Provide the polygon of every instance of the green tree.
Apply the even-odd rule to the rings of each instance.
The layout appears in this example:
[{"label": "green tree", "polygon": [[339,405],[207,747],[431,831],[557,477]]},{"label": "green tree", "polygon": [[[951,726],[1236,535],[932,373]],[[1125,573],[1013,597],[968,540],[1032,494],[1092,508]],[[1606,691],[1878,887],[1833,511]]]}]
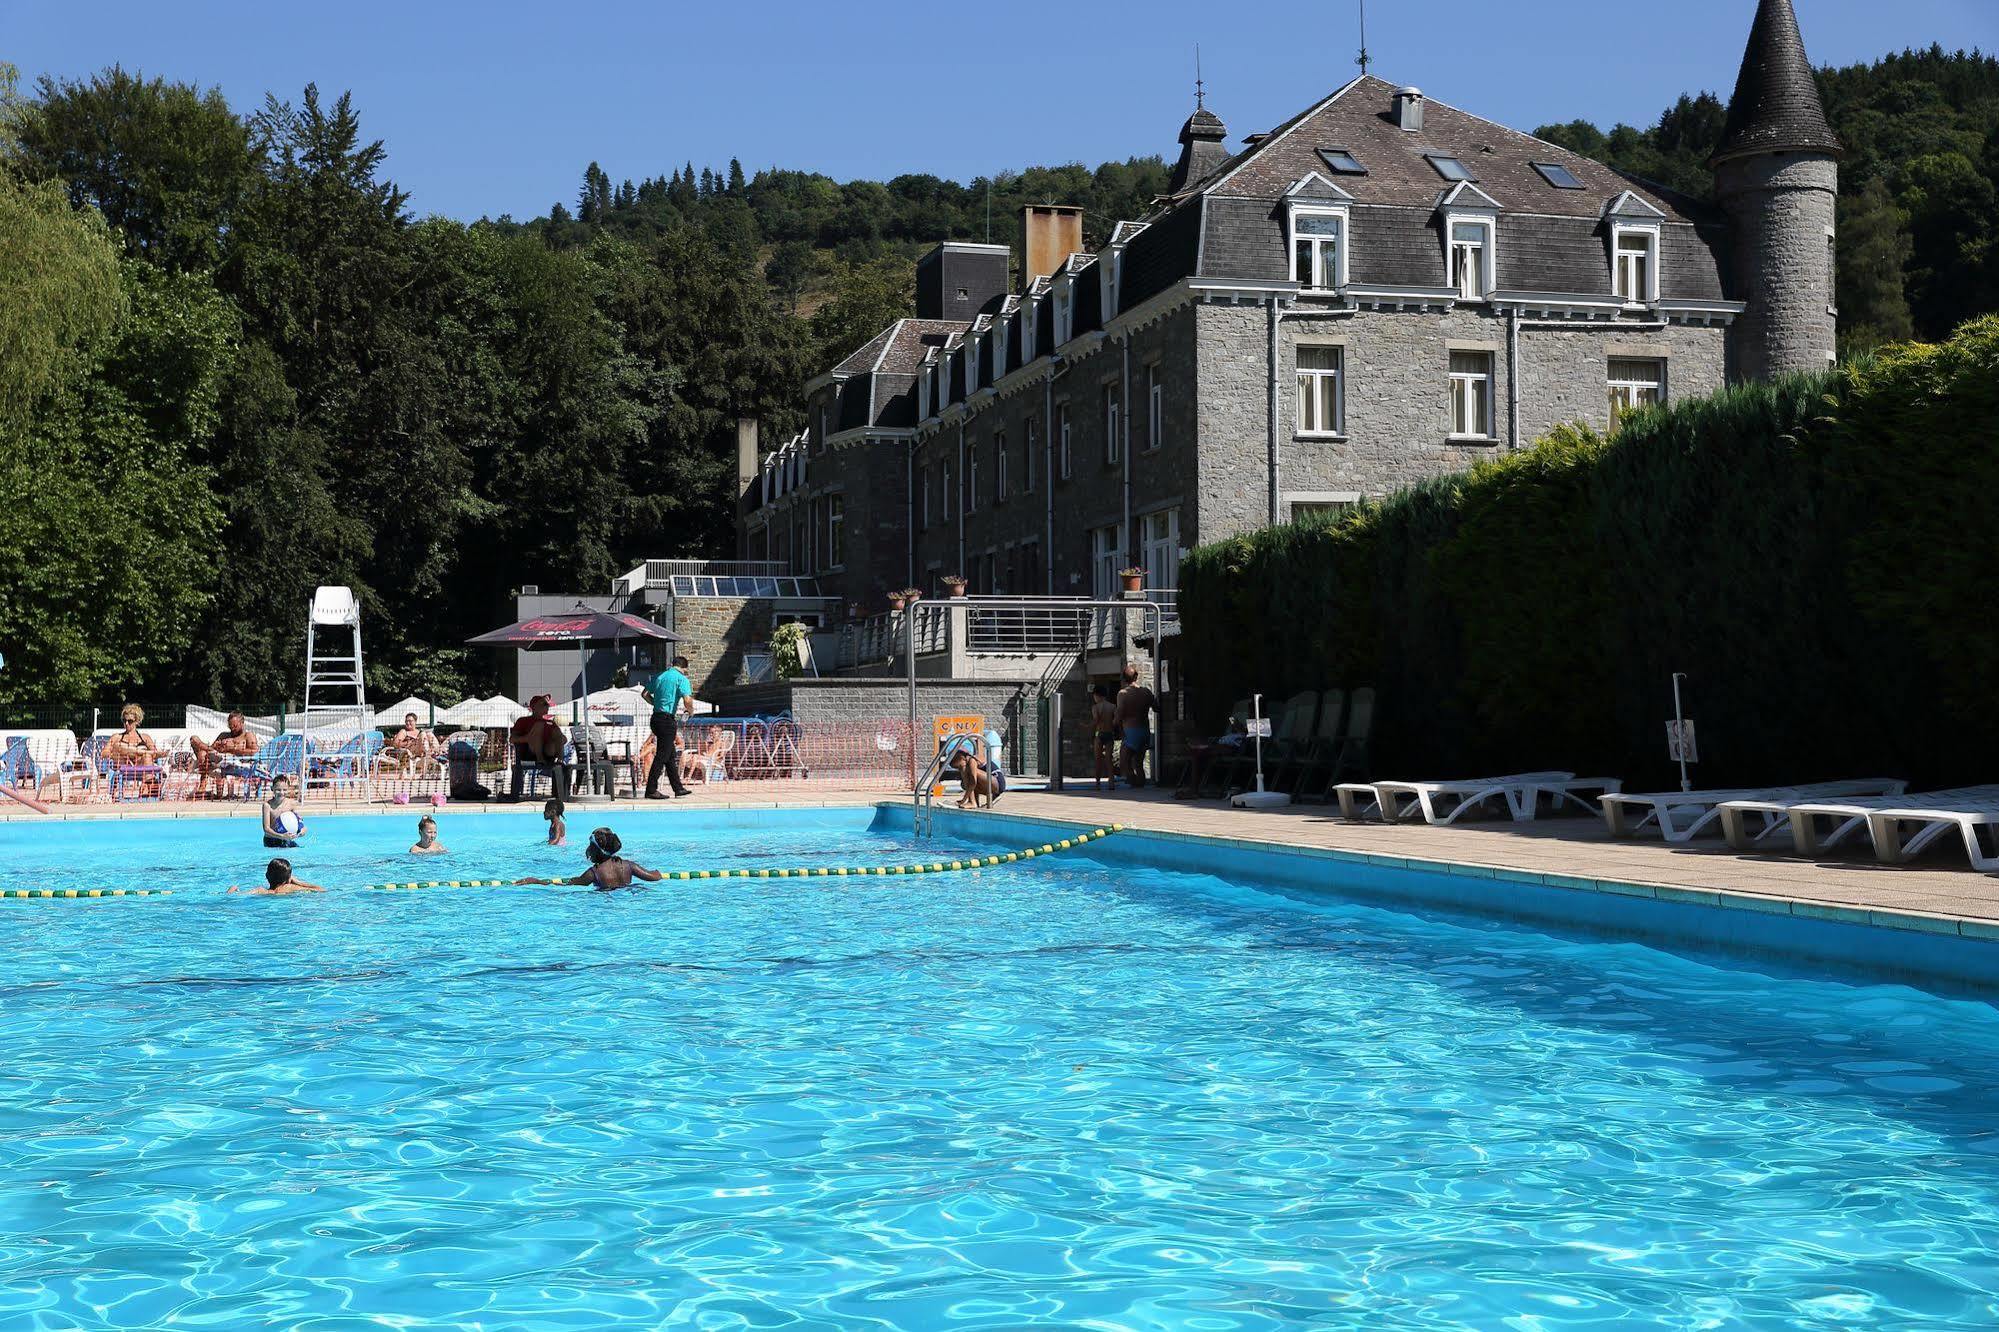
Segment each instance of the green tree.
[{"label": "green tree", "polygon": [[0,164],[0,420],[15,418],[65,377],[76,349],[90,344],[122,313],[124,302],[116,250],[99,214],[71,209],[57,183],[27,184]]},{"label": "green tree", "polygon": [[866,263],[840,265],[830,277],[831,297],[811,317],[811,328],[823,365],[833,365],[897,319],[913,314],[914,264],[899,257],[886,257]]},{"label": "green tree", "polygon": [[1912,249],[1905,214],[1896,206],[1883,180],[1877,178],[1856,194],[1843,194],[1838,202],[1837,249],[1837,295],[1841,348],[1849,353],[1913,337],[1914,326],[1905,293],[1904,267]]},{"label": "green tree", "polygon": [[213,269],[220,261],[244,193],[254,178],[256,161],[247,126],[229,109],[220,91],[141,77],[115,66],[86,80],[40,80],[37,99],[20,120],[20,155],[25,168],[40,179],[62,180],[73,205],[94,207],[121,236],[127,251],[170,269]]}]

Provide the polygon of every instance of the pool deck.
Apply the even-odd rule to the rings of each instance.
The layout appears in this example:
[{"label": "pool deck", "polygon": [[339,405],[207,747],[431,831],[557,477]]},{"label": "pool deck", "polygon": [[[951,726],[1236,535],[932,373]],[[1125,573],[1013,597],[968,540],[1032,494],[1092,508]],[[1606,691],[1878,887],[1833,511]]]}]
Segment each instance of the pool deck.
[{"label": "pool deck", "polygon": [[[1162,834],[1297,848],[1473,875],[1501,875],[1579,889],[1629,893],[1987,938],[1999,938],[1999,877],[1971,872],[1952,842],[1912,866],[1885,866],[1870,859],[1864,837],[1840,857],[1811,861],[1784,854],[1736,853],[1715,838],[1672,846],[1655,837],[1612,841],[1600,821],[1578,818],[1438,827],[1344,822],[1330,806],[1303,805],[1266,812],[1237,811],[1215,800],[1181,801],[1162,791],[1099,793],[1086,787],[1061,793],[1016,789],[1004,799],[999,812],[1093,827],[1114,823]],[[571,806],[571,823],[619,811],[796,807],[857,807],[908,799],[875,787],[759,783],[753,790],[701,791],[685,802],[622,800]],[[151,802],[122,805],[56,805],[55,819],[254,817],[255,805]],[[355,803],[307,810],[313,817],[331,813],[420,814],[430,807]],[[438,812],[442,818],[535,807],[531,804],[453,804]],[[0,821],[39,821],[45,817],[20,809],[0,812]]]}]

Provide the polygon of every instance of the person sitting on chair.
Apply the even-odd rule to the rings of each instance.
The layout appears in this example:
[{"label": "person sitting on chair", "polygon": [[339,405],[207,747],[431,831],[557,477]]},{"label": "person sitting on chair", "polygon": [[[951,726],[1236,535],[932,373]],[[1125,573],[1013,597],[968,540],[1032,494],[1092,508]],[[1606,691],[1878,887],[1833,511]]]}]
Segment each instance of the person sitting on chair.
[{"label": "person sitting on chair", "polygon": [[225,730],[217,734],[211,743],[193,735],[189,739],[190,747],[194,753],[204,795],[220,798],[225,781],[240,774],[245,765],[242,761],[254,757],[260,747],[257,737],[246,729],[245,717],[239,710],[227,714]]},{"label": "person sitting on chair", "polygon": [[568,739],[550,713],[552,701],[549,695],[540,694],[529,701],[529,716],[515,720],[510,732],[515,758],[510,788],[510,799],[520,800],[527,768],[531,765],[551,773],[555,798],[566,801],[570,797],[568,771],[562,761]]},{"label": "person sitting on chair", "polygon": [[404,713],[401,728],[388,738],[380,757],[383,766],[400,766],[405,772],[413,769],[420,760],[438,755],[441,751],[441,745],[434,733],[418,724],[417,716],[414,712]]}]

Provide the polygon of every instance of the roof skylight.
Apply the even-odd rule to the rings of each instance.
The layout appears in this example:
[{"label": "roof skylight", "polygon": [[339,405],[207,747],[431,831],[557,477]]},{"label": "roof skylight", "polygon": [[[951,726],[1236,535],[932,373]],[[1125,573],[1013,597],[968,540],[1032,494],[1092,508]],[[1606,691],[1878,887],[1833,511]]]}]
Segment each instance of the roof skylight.
[{"label": "roof skylight", "polygon": [[1475,181],[1476,179],[1464,164],[1455,157],[1447,154],[1425,154],[1426,159],[1442,178],[1448,181]]},{"label": "roof skylight", "polygon": [[1367,174],[1367,170],[1350,151],[1343,148],[1322,148],[1317,150],[1319,156],[1329,169],[1340,174],[1360,175]]},{"label": "roof skylight", "polygon": [[1584,188],[1583,183],[1566,167],[1557,163],[1541,162],[1533,162],[1534,168],[1554,187],[1567,190],[1580,190]]}]

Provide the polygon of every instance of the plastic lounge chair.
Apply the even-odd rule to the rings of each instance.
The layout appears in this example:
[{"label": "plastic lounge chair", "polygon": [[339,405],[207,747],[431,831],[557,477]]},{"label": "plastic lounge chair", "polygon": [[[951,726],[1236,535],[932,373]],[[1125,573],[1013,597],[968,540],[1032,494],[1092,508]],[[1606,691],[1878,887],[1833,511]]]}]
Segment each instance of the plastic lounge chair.
[{"label": "plastic lounge chair", "polygon": [[1522,794],[1522,800],[1515,817],[1527,822],[1539,817],[1544,801],[1547,813],[1552,816],[1561,813],[1563,803],[1574,804],[1582,814],[1593,818],[1601,816],[1601,806],[1591,801],[1621,791],[1621,779],[1569,777],[1558,781],[1539,781],[1531,783]]},{"label": "plastic lounge chair", "polygon": [[1310,736],[1291,756],[1281,761],[1270,784],[1273,789],[1287,792],[1297,799],[1309,774],[1331,767],[1338,759],[1347,708],[1346,690],[1335,688],[1323,692],[1317,725]]},{"label": "plastic lounge chair", "polygon": [[[1213,772],[1219,759],[1231,756],[1217,755],[1201,770],[1201,782],[1197,785],[1194,780],[1195,768],[1195,759],[1191,750],[1201,746],[1190,746],[1189,751],[1181,758],[1173,787],[1178,791],[1198,794],[1198,785],[1205,785],[1207,777]],[[1251,700],[1244,698],[1236,701],[1229,713],[1230,728],[1234,728],[1247,715]],[[1089,740],[1094,749],[1095,740],[1093,733]]]},{"label": "plastic lounge chair", "polygon": [[244,773],[246,798],[267,793],[272,781],[279,776],[288,777],[303,791],[302,773],[305,767],[307,749],[306,736],[296,732],[278,735],[261,747]]},{"label": "plastic lounge chair", "polygon": [[1991,788],[1994,792],[1989,798],[1966,794],[1953,798],[1918,797],[1907,807],[1868,812],[1867,823],[1877,860],[1891,864],[1903,863],[1954,830],[1961,835],[1972,869],[1988,873],[1999,872],[1999,788]]},{"label": "plastic lounge chair", "polygon": [[[1317,691],[1307,690],[1295,694],[1285,701],[1273,725],[1272,735],[1261,746],[1261,760],[1267,784],[1276,767],[1290,760],[1309,739],[1316,718],[1319,695]],[[1248,788],[1253,784],[1258,761],[1258,747],[1253,739],[1244,743],[1241,750],[1227,766],[1223,787],[1225,798]]]},{"label": "plastic lounge chair", "polygon": [[[1604,794],[1601,802],[1609,834],[1613,837],[1631,837],[1656,824],[1667,842],[1687,842],[1720,820],[1722,803],[1752,801],[1773,802],[1899,795],[1906,789],[1903,781],[1888,779],[1853,779],[1791,786],[1726,790]],[[1765,834],[1778,823],[1766,820]]]},{"label": "plastic lounge chair", "polygon": [[1339,784],[1367,776],[1368,769],[1368,747],[1376,696],[1374,687],[1362,687],[1353,690],[1349,698],[1344,733],[1324,784],[1312,798],[1321,802],[1336,798]]},{"label": "plastic lounge chair", "polygon": [[[1794,853],[1811,857],[1831,849],[1868,824],[1869,815],[1878,811],[1922,808],[1999,799],[1999,787],[1990,785],[1924,792],[1913,796],[1900,794],[1835,801],[1800,801],[1793,799],[1728,801],[1719,806],[1724,833],[1732,849],[1752,850],[1754,841],[1770,834],[1777,826],[1789,826]],[[1758,832],[1752,832],[1752,823],[1760,818],[1767,825]]]},{"label": "plastic lounge chair", "polygon": [[[1571,772],[1545,771],[1472,779],[1436,781],[1384,781],[1371,784],[1383,819],[1389,822],[1409,822],[1418,817],[1434,826],[1448,826],[1473,811],[1503,800],[1513,821],[1528,821],[1534,817],[1535,794],[1576,780]],[[1347,810],[1347,802],[1342,799],[1342,812]]]}]

